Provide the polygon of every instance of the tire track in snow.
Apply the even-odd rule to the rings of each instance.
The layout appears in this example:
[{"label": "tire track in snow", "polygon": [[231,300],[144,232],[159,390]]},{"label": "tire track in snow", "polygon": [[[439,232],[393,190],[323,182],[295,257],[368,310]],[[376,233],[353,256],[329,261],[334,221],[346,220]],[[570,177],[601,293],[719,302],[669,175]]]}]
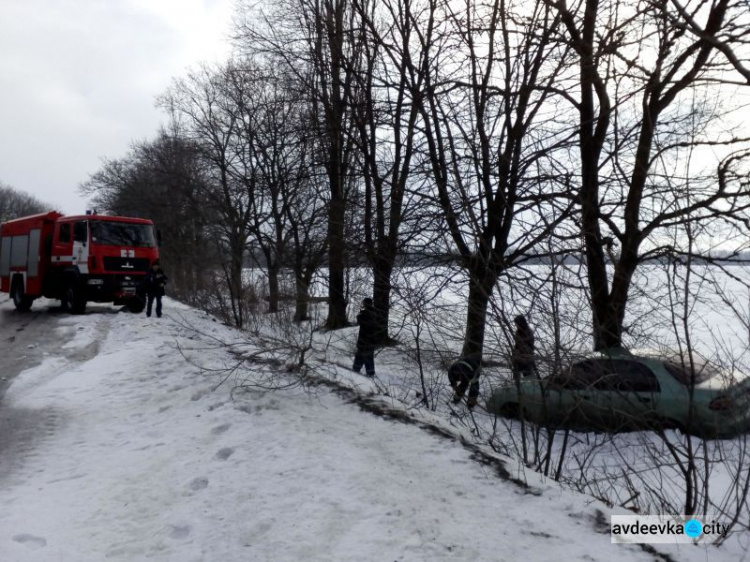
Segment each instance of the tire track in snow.
[{"label": "tire track in snow", "polygon": [[[23,315],[23,321],[18,321],[5,303],[0,306],[1,325],[0,339],[10,330],[25,331],[29,325],[36,323],[29,336],[37,338],[32,349],[39,352],[16,363],[16,367],[27,366],[16,374],[3,372],[10,380],[6,391],[0,402],[0,484],[20,473],[24,464],[35,457],[37,449],[46,441],[53,438],[63,425],[67,415],[63,407],[49,406],[43,408],[31,407],[24,403],[24,399],[43,389],[45,385],[59,376],[74,369],[97,355],[101,342],[108,335],[112,315],[95,313],[78,317],[62,316],[42,310],[31,315]],[[15,320],[7,323],[8,318]]]}]

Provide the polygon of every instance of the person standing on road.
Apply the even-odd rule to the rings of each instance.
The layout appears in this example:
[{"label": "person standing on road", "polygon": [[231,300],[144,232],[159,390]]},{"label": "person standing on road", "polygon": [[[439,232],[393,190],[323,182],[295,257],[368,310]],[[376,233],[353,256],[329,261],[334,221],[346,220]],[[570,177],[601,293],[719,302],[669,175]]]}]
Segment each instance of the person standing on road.
[{"label": "person standing on road", "polygon": [[454,392],[452,399],[452,404],[458,404],[466,393],[467,387],[469,392],[467,400],[467,406],[471,409],[477,404],[477,400],[479,393],[479,379],[481,372],[481,354],[475,353],[458,359],[449,368],[448,373],[450,385]]},{"label": "person standing on road", "polygon": [[168,278],[162,269],[159,260],[155,260],[146,276],[145,284],[147,295],[147,317],[151,317],[152,311],[152,306],[155,299],[156,301],[156,316],[160,318],[162,315],[162,298],[165,294],[165,287],[168,281]]},{"label": "person standing on road", "polygon": [[359,331],[355,355],[352,370],[359,373],[364,364],[366,376],[375,377],[374,353],[376,345],[376,338],[377,326],[375,313],[372,298],[364,298],[362,302],[363,307],[357,316],[357,322],[359,326]]},{"label": "person standing on road", "polygon": [[521,381],[521,376],[538,378],[538,371],[534,359],[534,354],[535,346],[534,335],[526,319],[523,315],[519,315],[514,318],[516,329],[514,340],[514,347],[511,359],[511,365],[513,378],[517,383]]}]

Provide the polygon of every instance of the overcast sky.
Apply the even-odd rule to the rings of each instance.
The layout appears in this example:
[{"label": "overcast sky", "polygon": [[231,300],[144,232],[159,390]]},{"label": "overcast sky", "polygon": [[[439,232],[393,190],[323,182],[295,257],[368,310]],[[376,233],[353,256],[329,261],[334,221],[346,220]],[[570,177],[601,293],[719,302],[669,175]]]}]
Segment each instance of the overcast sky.
[{"label": "overcast sky", "polygon": [[99,169],[102,158],[119,158],[127,153],[132,142],[152,137],[166,117],[154,107],[155,97],[166,89],[173,78],[183,75],[187,68],[205,61],[223,60],[229,53],[228,35],[233,11],[234,0],[0,0],[0,182],[29,193],[67,214],[83,213],[87,203],[78,193],[78,186]]}]

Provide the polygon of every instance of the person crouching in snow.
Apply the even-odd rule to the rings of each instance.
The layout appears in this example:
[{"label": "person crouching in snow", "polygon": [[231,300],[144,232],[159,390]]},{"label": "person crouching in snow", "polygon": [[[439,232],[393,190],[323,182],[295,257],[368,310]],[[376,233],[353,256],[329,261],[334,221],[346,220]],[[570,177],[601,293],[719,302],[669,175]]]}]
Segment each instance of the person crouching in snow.
[{"label": "person crouching in snow", "polygon": [[450,366],[448,371],[449,381],[454,393],[452,400],[452,404],[458,404],[462,399],[468,387],[469,392],[467,402],[467,407],[472,408],[477,404],[477,400],[479,393],[479,379],[481,372],[481,354],[475,353],[458,359]]},{"label": "person crouching in snow", "polygon": [[357,322],[359,326],[359,331],[356,350],[352,370],[359,373],[364,364],[367,377],[375,377],[374,354],[376,343],[376,338],[377,326],[373,302],[371,298],[365,298],[362,302],[363,306],[357,317]]},{"label": "person crouching in snow", "polygon": [[147,295],[147,317],[151,317],[153,301],[156,300],[156,314],[159,319],[162,315],[162,298],[165,294],[165,287],[168,281],[168,278],[162,269],[159,260],[155,260],[146,276],[145,284]]}]

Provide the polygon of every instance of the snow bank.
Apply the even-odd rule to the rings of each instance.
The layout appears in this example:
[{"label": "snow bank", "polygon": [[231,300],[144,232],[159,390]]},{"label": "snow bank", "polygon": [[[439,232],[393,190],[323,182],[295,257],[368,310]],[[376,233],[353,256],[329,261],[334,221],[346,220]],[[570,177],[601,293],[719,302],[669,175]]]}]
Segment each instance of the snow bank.
[{"label": "snow bank", "polygon": [[[414,426],[371,415],[322,386],[270,392],[255,389],[233,394],[230,383],[216,387],[220,375],[202,370],[197,364],[213,368],[232,365],[237,359],[214,345],[210,335],[229,341],[238,336],[206,316],[167,299],[162,320],[127,314],[99,314],[94,306],[85,317],[50,317],[51,324],[75,324],[76,336],[66,349],[82,351],[76,359],[53,357],[15,379],[0,407],[5,428],[11,420],[25,429],[11,439],[0,460],[0,560],[15,562],[133,560],[220,561],[414,561],[591,560],[617,561],[654,560],[654,555],[638,547],[610,544],[609,511],[596,501],[542,481],[534,474],[528,488],[499,477],[492,467],[475,461],[458,438],[448,439]],[[678,560],[705,560],[708,554],[702,548],[658,546]],[[737,560],[739,550],[710,551],[710,560]],[[368,380],[351,381],[367,392]],[[509,471],[521,475],[523,468],[509,464]]]}]

